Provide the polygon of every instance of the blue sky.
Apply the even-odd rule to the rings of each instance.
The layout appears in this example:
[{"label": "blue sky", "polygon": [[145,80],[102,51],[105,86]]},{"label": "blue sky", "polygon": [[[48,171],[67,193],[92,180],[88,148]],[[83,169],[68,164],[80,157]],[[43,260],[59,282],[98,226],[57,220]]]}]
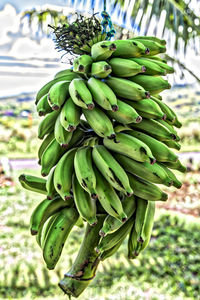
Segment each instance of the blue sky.
[{"label": "blue sky", "polygon": [[11,1],[5,0],[1,0],[0,3],[0,11],[4,6],[5,4],[9,3],[13,5],[14,5],[18,12],[25,9],[32,8],[37,5],[43,5],[49,3],[49,4],[58,5],[64,5],[66,4],[66,0],[33,0],[29,1],[25,0],[9,0]]}]

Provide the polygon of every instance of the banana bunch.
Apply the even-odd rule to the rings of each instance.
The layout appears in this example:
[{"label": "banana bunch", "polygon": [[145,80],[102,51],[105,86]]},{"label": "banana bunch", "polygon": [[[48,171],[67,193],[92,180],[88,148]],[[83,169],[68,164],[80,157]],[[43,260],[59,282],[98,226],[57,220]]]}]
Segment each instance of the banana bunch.
[{"label": "banana bunch", "polygon": [[28,190],[43,194],[47,197],[37,206],[32,214],[30,224],[31,234],[36,236],[36,240],[42,251],[44,260],[48,269],[54,269],[60,257],[67,238],[74,226],[83,227],[86,222],[85,233],[77,258],[69,271],[59,285],[66,294],[78,297],[94,277],[99,262],[114,254],[128,236],[128,255],[130,259],[137,257],[149,244],[153,227],[156,201],[166,201],[168,196],[158,185],[181,187],[181,183],[173,173],[173,169],[183,172],[187,171],[172,148],[180,150],[180,139],[175,128],[180,128],[181,124],[176,114],[162,99],[160,92],[170,88],[170,83],[162,77],[175,71],[158,55],[166,51],[165,41],[152,36],[145,36],[124,40],[109,41],[100,39],[74,60],[72,69],[67,69],[57,73],[54,78],[42,87],[36,95],[36,107],[39,116],[43,116],[38,129],[38,138],[42,140],[38,153],[38,162],[41,166],[41,177],[24,174],[19,177],[21,185]]}]

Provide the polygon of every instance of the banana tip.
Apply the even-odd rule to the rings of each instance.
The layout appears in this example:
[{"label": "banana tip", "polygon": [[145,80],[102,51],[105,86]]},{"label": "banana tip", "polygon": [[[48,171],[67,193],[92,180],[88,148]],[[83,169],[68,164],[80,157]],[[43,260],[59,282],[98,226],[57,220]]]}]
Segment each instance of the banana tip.
[{"label": "banana tip", "polygon": [[156,164],[156,159],[154,158],[150,158],[150,163],[152,166],[155,162]]},{"label": "banana tip", "polygon": [[49,266],[47,265],[48,270],[52,270],[56,267],[52,266]]},{"label": "banana tip", "polygon": [[47,175],[47,173],[43,172],[40,174],[44,177],[48,176]]},{"label": "banana tip", "polygon": [[116,138],[116,134],[114,133],[112,133],[109,137],[108,135],[108,139],[115,139]]},{"label": "banana tip", "polygon": [[123,223],[127,221],[127,217],[128,216],[124,217],[121,219]]},{"label": "banana tip", "polygon": [[67,201],[68,201],[73,197],[70,195],[66,195],[68,196],[64,196],[64,200]]},{"label": "banana tip", "polygon": [[38,231],[36,230],[31,229],[31,235],[37,235],[38,233]]},{"label": "banana tip", "polygon": [[112,43],[109,48],[111,51],[115,51],[117,49],[116,44]]},{"label": "banana tip", "polygon": [[79,73],[80,72],[84,72],[85,71],[85,67],[84,66],[80,64],[78,68]]},{"label": "banana tip", "polygon": [[97,225],[98,221],[97,220],[92,222],[89,224],[93,227]]},{"label": "banana tip", "polygon": [[150,98],[150,93],[151,92],[147,91],[145,93],[146,98]]},{"label": "banana tip", "polygon": [[100,250],[97,246],[95,250],[97,253],[100,253]]},{"label": "banana tip", "polygon": [[146,67],[144,66],[142,66],[141,70],[142,72],[146,72]]},{"label": "banana tip", "polygon": [[166,201],[168,199],[168,195],[165,193],[163,193],[161,197],[161,201]]},{"label": "banana tip", "polygon": [[25,181],[25,174],[21,174],[18,179],[20,180],[18,181]]},{"label": "banana tip", "polygon": [[45,112],[40,110],[38,113],[39,116],[41,117],[45,115]]},{"label": "banana tip", "polygon": [[112,111],[114,112],[118,111],[119,108],[118,105],[112,105]]},{"label": "banana tip", "polygon": [[61,107],[56,104],[55,103],[52,107],[52,110],[59,110],[60,108]]},{"label": "banana tip", "polygon": [[67,148],[69,144],[61,144],[62,149],[63,148]]},{"label": "banana tip", "polygon": [[102,237],[106,236],[106,233],[102,230],[100,230],[99,233],[100,236]]},{"label": "banana tip", "polygon": [[95,193],[92,193],[91,196],[92,199],[97,199],[98,197],[99,196]]},{"label": "banana tip", "polygon": [[133,194],[133,192],[129,193],[128,191],[126,194],[127,197],[131,197]]},{"label": "banana tip", "polygon": [[95,106],[94,103],[89,103],[91,104],[87,104],[88,111],[89,110],[93,110]]},{"label": "banana tip", "polygon": [[165,121],[167,117],[167,116],[168,115],[164,114],[161,119]]},{"label": "banana tip", "polygon": [[67,129],[67,131],[72,132],[76,129],[76,126],[72,125],[69,125]]},{"label": "banana tip", "polygon": [[142,116],[138,116],[136,119],[136,123],[140,123],[142,120]]},{"label": "banana tip", "polygon": [[150,52],[149,48],[146,48],[145,50],[145,54],[149,54]]}]

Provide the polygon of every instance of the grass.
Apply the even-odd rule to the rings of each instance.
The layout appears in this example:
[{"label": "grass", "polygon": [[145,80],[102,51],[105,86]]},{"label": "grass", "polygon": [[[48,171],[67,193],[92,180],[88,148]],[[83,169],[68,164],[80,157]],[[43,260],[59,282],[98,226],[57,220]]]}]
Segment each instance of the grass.
[{"label": "grass", "polygon": [[[125,300],[156,299],[198,299],[200,292],[200,259],[199,255],[200,239],[200,221],[194,217],[178,213],[169,212],[162,209],[157,209],[157,214],[151,241],[149,247],[136,259],[131,261],[127,259],[127,242],[126,240],[116,254],[102,263],[99,267],[96,277],[91,284],[79,298],[81,300],[106,300],[121,299]],[[1,222],[0,251],[1,255],[0,276],[0,299],[20,299],[24,300],[35,299],[55,299],[62,300],[67,299],[57,285],[62,276],[70,268],[78,250],[84,230],[76,226],[66,243],[62,256],[55,270],[51,271],[47,270],[40,250],[33,236],[29,232],[29,219],[33,208],[44,198],[40,194],[23,191],[17,183],[15,189],[0,194],[1,208]],[[14,173],[16,181],[21,170]],[[36,169],[35,174],[40,172]]]}]

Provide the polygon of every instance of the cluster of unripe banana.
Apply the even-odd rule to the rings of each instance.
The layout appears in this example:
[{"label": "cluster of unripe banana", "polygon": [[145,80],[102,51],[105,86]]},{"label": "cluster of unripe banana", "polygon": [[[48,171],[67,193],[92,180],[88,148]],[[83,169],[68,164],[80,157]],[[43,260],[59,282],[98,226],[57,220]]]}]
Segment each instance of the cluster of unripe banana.
[{"label": "cluster of unripe banana", "polygon": [[56,74],[54,78],[41,88],[36,97],[36,105],[39,116],[45,116],[40,123],[37,136],[43,140],[38,151],[39,163],[41,167],[41,174],[48,179],[22,174],[19,179],[23,187],[47,195],[45,199],[33,211],[30,224],[31,230],[43,252],[43,257],[48,269],[54,269],[61,255],[64,244],[74,225],[83,226],[83,221],[87,223],[83,240],[76,260],[59,285],[66,293],[77,297],[86,287],[93,278],[99,261],[107,258],[116,252],[124,240],[128,235],[128,258],[135,258],[149,243],[154,220],[155,201],[167,201],[167,194],[160,189],[157,184],[181,188],[181,183],[171,170],[187,171],[171,148],[180,149],[179,137],[174,127],[180,128],[181,124],[173,110],[163,102],[159,92],[170,88],[169,82],[160,76],[175,72],[158,54],[166,51],[165,41],[157,38],[144,36],[127,40],[103,41],[95,43],[87,53],[74,58],[73,69],[64,70]]}]

